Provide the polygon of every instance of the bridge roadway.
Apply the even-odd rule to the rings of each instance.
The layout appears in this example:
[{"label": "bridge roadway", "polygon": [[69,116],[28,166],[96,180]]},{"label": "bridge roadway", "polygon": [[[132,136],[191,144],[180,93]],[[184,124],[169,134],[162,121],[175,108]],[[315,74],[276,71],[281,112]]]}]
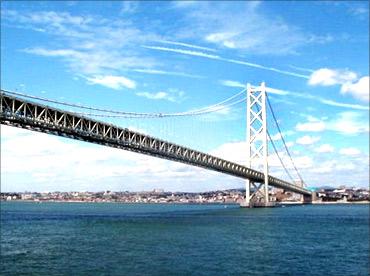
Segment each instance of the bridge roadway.
[{"label": "bridge roadway", "polygon": [[[1,102],[0,119],[2,124],[23,128],[89,142],[116,148],[127,150],[187,164],[200,167],[260,183],[264,183],[264,174],[260,172],[244,166],[201,152],[130,130],[82,116],[78,114],[61,110],[56,108],[33,102],[9,95],[1,91]],[[279,188],[307,196],[311,196],[311,192],[308,190],[272,176],[268,176],[269,185]]]}]

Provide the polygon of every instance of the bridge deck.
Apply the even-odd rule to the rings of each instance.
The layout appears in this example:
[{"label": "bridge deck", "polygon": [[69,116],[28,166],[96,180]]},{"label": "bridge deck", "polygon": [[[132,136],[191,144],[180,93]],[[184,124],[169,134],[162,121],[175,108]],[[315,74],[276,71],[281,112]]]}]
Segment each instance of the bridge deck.
[{"label": "bridge deck", "polygon": [[[1,95],[0,119],[2,124],[8,125],[56,135],[122,149],[136,152],[175,161],[216,171],[260,183],[264,182],[264,174],[258,171],[220,158],[140,133],[89,118],[80,115],[26,100],[8,95],[2,92]],[[310,191],[269,175],[269,185],[305,195],[311,195]]]}]

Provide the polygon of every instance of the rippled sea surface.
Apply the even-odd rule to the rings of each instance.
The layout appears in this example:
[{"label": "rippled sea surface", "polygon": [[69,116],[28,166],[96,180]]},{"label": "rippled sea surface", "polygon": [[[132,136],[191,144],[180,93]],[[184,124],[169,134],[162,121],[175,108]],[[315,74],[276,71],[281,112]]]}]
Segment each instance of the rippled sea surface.
[{"label": "rippled sea surface", "polygon": [[1,202],[1,275],[213,275],[292,275],[296,276],[311,275],[369,275],[369,205],[292,206],[284,208],[258,209],[242,209],[237,206],[227,205],[166,205],[99,203],[49,203]]}]

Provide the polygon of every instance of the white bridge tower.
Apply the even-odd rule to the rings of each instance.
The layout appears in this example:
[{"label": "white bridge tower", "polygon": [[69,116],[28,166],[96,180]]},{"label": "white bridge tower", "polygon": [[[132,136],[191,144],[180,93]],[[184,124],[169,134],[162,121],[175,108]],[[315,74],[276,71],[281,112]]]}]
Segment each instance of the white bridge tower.
[{"label": "white bridge tower", "polygon": [[245,207],[264,207],[269,206],[268,175],[268,154],[267,131],[266,104],[266,89],[265,84],[263,81],[259,87],[253,87],[249,84],[247,84],[247,123],[246,125],[247,129],[246,133],[247,143],[247,167],[264,172],[264,183],[255,183],[250,180],[246,180],[246,199],[244,204],[241,204]]}]

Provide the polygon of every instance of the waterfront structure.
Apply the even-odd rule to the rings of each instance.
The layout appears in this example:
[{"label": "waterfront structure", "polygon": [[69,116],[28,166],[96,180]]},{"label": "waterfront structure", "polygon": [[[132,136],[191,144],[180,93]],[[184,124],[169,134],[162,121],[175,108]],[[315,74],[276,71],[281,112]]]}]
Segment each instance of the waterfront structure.
[{"label": "waterfront structure", "polygon": [[[272,186],[303,195],[307,201],[312,199],[313,193],[305,188],[272,176],[268,174],[267,151],[266,91],[264,82],[258,87],[247,86],[247,101],[248,121],[247,125],[248,149],[247,155],[249,166],[245,166],[179,145],[124,128],[92,119],[79,114],[55,108],[14,96],[15,92],[1,91],[0,118],[2,124],[23,128],[103,145],[136,152],[200,167],[242,178],[247,180],[245,202],[241,205],[246,207],[259,206],[269,206],[268,186]],[[251,168],[255,157],[259,159],[256,163],[263,162],[263,172]]]}]

